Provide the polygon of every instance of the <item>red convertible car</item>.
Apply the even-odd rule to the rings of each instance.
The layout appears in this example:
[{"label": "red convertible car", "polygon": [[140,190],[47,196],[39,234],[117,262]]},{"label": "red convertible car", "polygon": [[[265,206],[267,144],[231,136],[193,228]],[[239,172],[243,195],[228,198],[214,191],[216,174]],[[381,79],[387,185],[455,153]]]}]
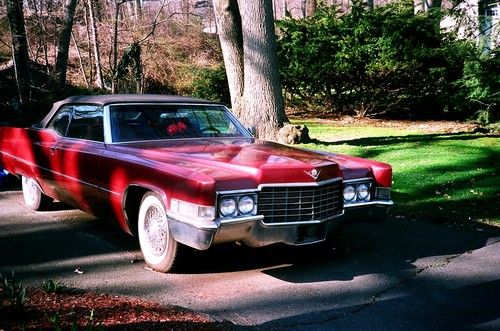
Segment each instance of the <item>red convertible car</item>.
[{"label": "red convertible car", "polygon": [[114,220],[124,231],[138,236],[146,264],[159,271],[166,272],[172,268],[180,243],[203,251],[215,243],[238,242],[254,247],[278,243],[293,245],[313,244],[330,239],[345,221],[351,219],[367,220],[384,218],[393,202],[390,197],[392,170],[388,164],[342,155],[314,152],[255,139],[237,120],[226,107],[218,103],[186,97],[151,95],[103,95],[71,97],[56,103],[42,122],[29,128],[0,128],[0,166],[22,179],[22,187],[25,203],[31,210],[39,210],[54,199],[59,200],[105,219]]}]

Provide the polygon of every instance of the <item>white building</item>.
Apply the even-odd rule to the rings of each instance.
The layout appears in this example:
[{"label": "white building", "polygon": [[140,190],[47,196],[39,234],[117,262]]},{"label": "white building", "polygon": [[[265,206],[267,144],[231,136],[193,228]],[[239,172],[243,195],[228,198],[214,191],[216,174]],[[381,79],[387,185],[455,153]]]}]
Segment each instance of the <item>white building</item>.
[{"label": "white building", "polygon": [[500,45],[500,0],[465,0],[455,7],[455,14],[445,17],[441,23],[441,28],[450,31],[455,31],[460,38],[464,38],[476,40],[478,44],[483,46],[486,51],[491,49]]}]

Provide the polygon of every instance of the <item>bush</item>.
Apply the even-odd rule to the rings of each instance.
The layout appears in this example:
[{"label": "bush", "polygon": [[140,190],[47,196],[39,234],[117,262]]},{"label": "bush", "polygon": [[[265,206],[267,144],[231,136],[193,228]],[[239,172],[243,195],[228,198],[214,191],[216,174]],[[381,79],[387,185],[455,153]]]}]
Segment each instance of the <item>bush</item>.
[{"label": "bush", "polygon": [[457,114],[461,116],[469,115],[472,110],[459,107],[460,102],[458,96],[461,92],[457,84],[464,72],[464,62],[477,54],[474,45],[442,33],[439,24],[443,14],[437,11],[419,15],[414,15],[412,3],[396,3],[369,10],[354,6],[350,14],[342,15],[332,7],[321,7],[314,16],[303,20],[288,18],[278,22],[278,54],[281,66],[280,70],[288,106],[323,110],[338,115],[409,117],[414,118],[434,118]]},{"label": "bush", "polygon": [[458,87],[461,92],[460,96],[465,102],[462,107],[469,109],[476,110],[476,120],[482,124],[490,124],[500,120],[500,49],[496,48],[488,54],[484,54],[476,58],[470,59],[465,62],[463,76],[457,83]]},{"label": "bush", "polygon": [[195,77],[192,83],[192,90],[191,94],[196,97],[221,102],[230,106],[231,102],[229,88],[224,66],[221,65],[215,68],[206,68],[197,70]]}]

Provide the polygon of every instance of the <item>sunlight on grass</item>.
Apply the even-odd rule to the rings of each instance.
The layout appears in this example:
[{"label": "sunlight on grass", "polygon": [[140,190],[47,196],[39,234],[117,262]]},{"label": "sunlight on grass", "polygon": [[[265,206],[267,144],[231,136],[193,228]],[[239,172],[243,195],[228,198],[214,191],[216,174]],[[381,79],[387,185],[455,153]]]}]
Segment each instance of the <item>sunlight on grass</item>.
[{"label": "sunlight on grass", "polygon": [[410,130],[392,128],[360,126],[336,127],[315,122],[300,122],[303,124],[307,125],[311,137],[323,141],[330,141],[328,142],[347,140],[366,137],[374,137],[395,136],[421,133],[421,131],[416,129]]},{"label": "sunlight on grass", "polygon": [[373,159],[389,163],[393,166],[394,176],[393,197],[396,203],[392,213],[410,216],[420,215],[438,221],[467,220],[493,221],[500,225],[500,182],[499,178],[500,160],[500,137],[493,137],[471,134],[429,134],[416,130],[406,130],[402,128],[358,127],[335,127],[331,125],[312,123],[308,125],[313,143],[301,145],[307,148],[354,155]]}]

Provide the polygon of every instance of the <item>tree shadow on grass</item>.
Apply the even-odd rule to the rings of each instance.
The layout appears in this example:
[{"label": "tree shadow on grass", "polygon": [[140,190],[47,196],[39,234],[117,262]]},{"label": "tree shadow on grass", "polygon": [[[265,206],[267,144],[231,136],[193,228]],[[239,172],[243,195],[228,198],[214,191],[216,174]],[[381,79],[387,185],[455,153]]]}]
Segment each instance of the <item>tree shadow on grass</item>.
[{"label": "tree shadow on grass", "polygon": [[417,135],[395,136],[369,137],[335,141],[323,141],[313,138],[310,142],[314,144],[327,146],[338,145],[343,145],[345,144],[353,146],[382,146],[406,143],[420,143],[440,141],[447,140],[445,141],[457,140],[464,141],[481,139],[482,138],[500,138],[500,135],[490,134],[479,134],[457,133],[453,133],[449,134],[431,134]]},{"label": "tree shadow on grass", "polygon": [[[452,134],[439,134],[375,137],[363,138],[333,142],[325,142],[313,139],[314,144],[326,146],[344,145],[366,147],[356,153],[361,157],[373,159],[384,159],[384,153],[403,152],[402,157],[412,158],[404,161],[408,169],[399,169],[397,164],[393,165],[394,178],[393,197],[396,204],[393,210],[396,215],[402,215],[428,218],[441,222],[476,219],[499,219],[500,202],[500,178],[497,173],[500,168],[500,150],[491,146],[479,146],[475,144],[454,144],[453,141],[460,142],[466,142],[484,138],[499,138],[499,135],[486,135],[456,133]],[[441,154],[433,154],[432,143],[449,142],[446,146],[441,145],[435,150]],[[414,160],[419,166],[411,166],[410,160]],[[418,150],[421,146],[425,148],[420,155]],[[449,150],[450,156],[449,163],[446,154]],[[437,163],[433,165],[434,158]]]}]

